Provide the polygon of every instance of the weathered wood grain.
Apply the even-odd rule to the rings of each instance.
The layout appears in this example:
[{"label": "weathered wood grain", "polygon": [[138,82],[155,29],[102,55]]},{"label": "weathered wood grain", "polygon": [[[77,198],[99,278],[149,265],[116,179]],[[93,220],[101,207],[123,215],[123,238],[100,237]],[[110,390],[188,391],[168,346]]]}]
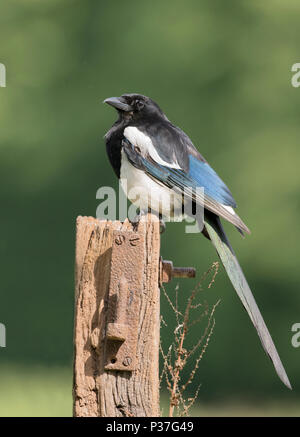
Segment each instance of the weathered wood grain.
[{"label": "weathered wood grain", "polygon": [[[146,220],[142,219],[136,231],[128,221],[121,223],[117,221],[102,221],[89,217],[78,217],[76,237],[74,349],[74,357],[73,412],[74,416],[91,416],[114,417],[131,416],[138,417],[159,415],[159,371],[158,367],[159,335],[159,265],[160,243],[159,224],[156,218]],[[107,303],[111,270],[112,236],[115,230],[126,230],[133,231],[140,236],[143,243],[143,262],[135,267],[143,270],[136,273],[142,275],[142,285],[138,291],[140,302],[140,310],[138,316],[138,339],[136,351],[136,366],[133,372],[109,370],[105,370],[105,340],[107,321]],[[113,274],[122,276],[122,271]]]}]

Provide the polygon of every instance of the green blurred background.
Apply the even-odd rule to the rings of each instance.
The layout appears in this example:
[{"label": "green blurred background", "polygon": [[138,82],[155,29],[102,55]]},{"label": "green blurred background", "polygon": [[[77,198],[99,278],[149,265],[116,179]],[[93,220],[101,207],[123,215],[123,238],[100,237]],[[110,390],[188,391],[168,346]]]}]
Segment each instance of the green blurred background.
[{"label": "green blurred background", "polygon": [[[300,89],[291,86],[292,64],[300,62],[299,35],[300,4],[298,0],[246,1],[241,0],[139,1],[6,0],[1,2],[0,31],[1,39],[0,60],[7,68],[7,88],[0,88],[1,127],[0,131],[1,271],[0,320],[7,327],[7,348],[0,348],[0,415],[71,415],[74,240],[76,215],[95,215],[97,205],[96,192],[101,185],[117,187],[117,181],[106,158],[103,136],[115,119],[114,111],[101,103],[104,98],[128,92],[137,92],[148,95],[158,102],[171,120],[187,132],[201,152],[230,187],[239,206],[239,213],[253,232],[244,241],[231,225],[226,227],[284,363],[294,389],[291,393],[281,384],[261,347],[256,334],[222,270],[218,275],[214,287],[203,293],[203,298],[212,304],[221,298],[216,314],[216,327],[194,383],[201,386],[194,414],[205,415],[300,415],[300,350],[291,346],[291,325],[300,321],[299,268],[300,207],[299,200],[299,132]],[[184,224],[170,224],[162,238],[162,255],[176,264],[196,266],[199,273],[206,271],[217,257],[209,243],[201,236],[184,234]],[[179,284],[182,295],[189,293],[197,281],[184,280]],[[171,337],[171,330],[163,336],[166,346]],[[172,296],[176,283],[168,285],[168,293]],[[165,300],[161,312],[168,312]]]}]

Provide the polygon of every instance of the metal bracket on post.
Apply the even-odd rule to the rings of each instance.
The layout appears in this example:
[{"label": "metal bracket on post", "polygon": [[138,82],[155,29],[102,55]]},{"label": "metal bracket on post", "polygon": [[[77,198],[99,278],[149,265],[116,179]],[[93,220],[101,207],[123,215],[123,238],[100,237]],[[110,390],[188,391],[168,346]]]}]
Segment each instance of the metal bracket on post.
[{"label": "metal bracket on post", "polygon": [[163,283],[167,283],[171,281],[174,277],[179,278],[194,278],[196,275],[196,269],[192,267],[174,267],[172,261],[162,260],[164,259],[160,258],[160,285]]},{"label": "metal bracket on post", "polygon": [[144,242],[144,238],[135,232],[126,230],[124,231],[114,231],[113,236],[111,263],[111,272],[108,297],[108,310],[105,343],[105,370],[134,371],[136,364],[136,354],[140,305],[140,294],[143,286],[143,282]]}]

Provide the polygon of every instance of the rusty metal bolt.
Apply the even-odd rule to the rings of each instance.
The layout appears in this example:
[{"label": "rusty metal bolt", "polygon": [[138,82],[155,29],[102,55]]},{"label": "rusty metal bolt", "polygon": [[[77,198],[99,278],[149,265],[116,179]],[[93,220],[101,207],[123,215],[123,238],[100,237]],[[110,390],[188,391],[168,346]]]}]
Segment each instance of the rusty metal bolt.
[{"label": "rusty metal bolt", "polygon": [[120,235],[115,238],[115,243],[118,245],[120,245],[124,242],[125,238],[124,236]]},{"label": "rusty metal bolt", "polygon": [[173,277],[182,278],[195,278],[196,274],[196,269],[192,267],[173,267]]},{"label": "rusty metal bolt", "polygon": [[139,237],[133,237],[129,239],[131,246],[136,246],[138,243],[140,239]]},{"label": "rusty metal bolt", "polygon": [[131,357],[125,357],[124,361],[123,359],[123,364],[124,366],[128,366],[130,365],[132,361]]},{"label": "rusty metal bolt", "polygon": [[193,278],[196,276],[196,272],[195,268],[191,267],[174,267],[172,261],[168,261],[164,260],[163,261],[161,257],[160,262],[160,283],[166,283],[170,282],[173,278]]}]

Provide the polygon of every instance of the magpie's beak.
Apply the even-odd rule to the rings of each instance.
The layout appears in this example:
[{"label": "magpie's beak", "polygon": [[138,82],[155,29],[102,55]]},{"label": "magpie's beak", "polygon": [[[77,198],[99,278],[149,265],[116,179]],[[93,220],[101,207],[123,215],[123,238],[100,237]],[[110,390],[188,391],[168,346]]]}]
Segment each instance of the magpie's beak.
[{"label": "magpie's beak", "polygon": [[112,106],[118,110],[124,111],[125,112],[129,112],[133,110],[132,106],[128,105],[123,97],[111,97],[104,100],[103,103],[106,103]]}]

